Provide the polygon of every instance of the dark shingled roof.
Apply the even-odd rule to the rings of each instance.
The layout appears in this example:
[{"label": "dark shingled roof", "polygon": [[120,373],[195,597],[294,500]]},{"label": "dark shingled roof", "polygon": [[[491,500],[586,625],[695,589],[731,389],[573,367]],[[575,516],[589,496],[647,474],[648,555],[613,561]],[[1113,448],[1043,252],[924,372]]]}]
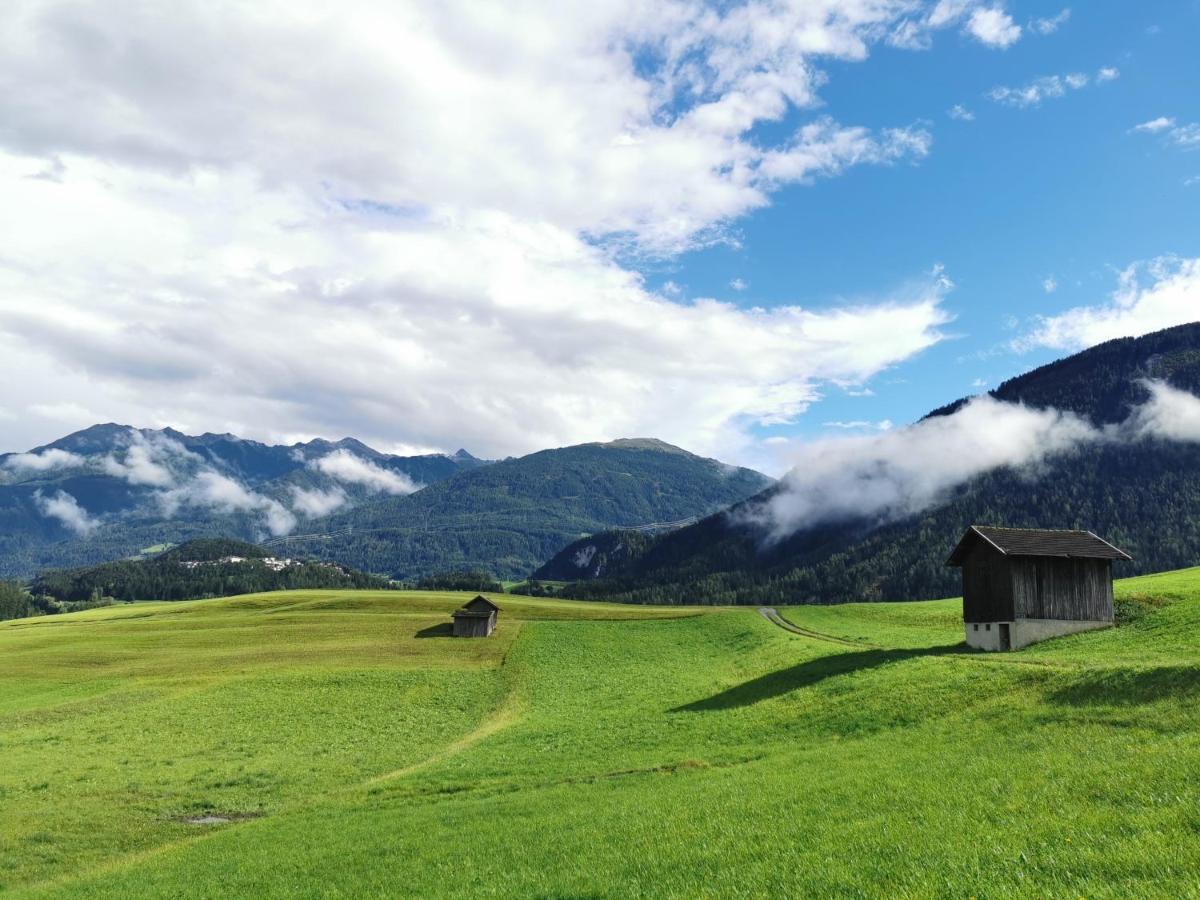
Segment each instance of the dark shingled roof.
[{"label": "dark shingled roof", "polygon": [[1131,560],[1129,555],[1088,531],[1021,529],[984,526],[970,526],[947,562],[951,566],[961,566],[966,556],[976,541],[983,540],[1005,556],[1018,556]]}]

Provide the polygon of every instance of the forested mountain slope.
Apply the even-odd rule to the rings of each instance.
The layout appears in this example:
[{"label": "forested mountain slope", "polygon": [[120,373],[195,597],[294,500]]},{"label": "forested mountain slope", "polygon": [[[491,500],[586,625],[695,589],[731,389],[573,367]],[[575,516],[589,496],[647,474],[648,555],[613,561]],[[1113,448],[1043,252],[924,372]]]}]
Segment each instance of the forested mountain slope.
[{"label": "forested mountain slope", "polygon": [[186,435],[172,429],[150,430],[109,423],[88,428],[27,452],[0,454],[0,577],[28,577],[43,568],[94,564],[137,554],[143,550],[216,533],[255,541],[304,527],[308,520],[392,494],[410,492],[485,463],[466,453],[404,457],[381,453],[351,438],[335,442],[317,440],[286,446],[268,445],[227,434]]},{"label": "forested mountain slope", "polygon": [[[994,469],[959,486],[928,508],[894,522],[875,518],[847,519],[797,531],[781,541],[770,541],[751,515],[771,499],[774,488],[726,512],[653,540],[641,553],[609,567],[602,579],[576,583],[567,592],[577,597],[612,597],[641,602],[696,603],[824,602],[919,599],[955,595],[960,589],[958,571],[943,565],[959,534],[972,522],[1017,527],[1080,528],[1096,531],[1130,552],[1136,560],[1119,568],[1122,575],[1171,569],[1200,563],[1200,442],[1143,435],[1135,439],[1103,440],[1081,445],[1032,467]],[[1098,426],[1115,427],[1148,399],[1147,378],[1200,395],[1200,323],[1137,338],[1112,341],[1006,382],[991,394],[998,400],[1072,412]],[[966,401],[957,401],[930,416],[953,415]],[[564,560],[558,558],[546,567],[561,574]]]},{"label": "forested mountain slope", "polygon": [[482,569],[502,578],[522,578],[567,541],[610,527],[657,527],[702,517],[761,491],[771,480],[760,473],[703,458],[654,439],[634,439],[547,450],[463,472],[409,496],[390,498],[334,515],[317,524],[330,536],[296,540],[291,545],[311,553],[405,580],[448,569]]}]

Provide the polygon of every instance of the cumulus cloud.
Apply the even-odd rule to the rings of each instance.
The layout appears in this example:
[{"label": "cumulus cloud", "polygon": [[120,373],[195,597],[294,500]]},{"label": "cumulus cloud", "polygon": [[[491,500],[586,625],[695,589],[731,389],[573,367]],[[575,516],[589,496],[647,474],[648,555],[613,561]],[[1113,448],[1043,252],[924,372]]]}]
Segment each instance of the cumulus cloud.
[{"label": "cumulus cloud", "polygon": [[951,118],[960,121],[973,121],[975,118],[975,114],[961,104],[956,104],[948,110],[947,115]]},{"label": "cumulus cloud", "polygon": [[42,515],[56,520],[66,528],[80,536],[85,536],[91,533],[100,523],[85,510],[71,494],[59,490],[49,496],[38,490],[34,495],[34,501]]},{"label": "cumulus cloud", "polygon": [[86,461],[81,455],[55,448],[50,448],[37,453],[18,453],[8,457],[4,462],[4,467],[13,473],[24,472],[31,472],[38,473],[84,465]]},{"label": "cumulus cloud", "polygon": [[277,501],[252,491],[236,481],[212,470],[204,470],[179,487],[159,493],[158,497],[165,515],[172,516],[182,507],[208,508],[221,513],[256,513],[261,515],[263,525],[272,536],[286,535],[295,528],[296,518],[293,513]]},{"label": "cumulus cloud", "polygon": [[[475,448],[489,456],[650,431],[711,455],[745,445],[750,422],[793,417],[830,381],[860,381],[938,341],[945,316],[935,295],[904,290],[844,309],[812,311],[794,301],[764,312],[649,292],[636,267],[644,260],[734,238],[737,219],[770,203],[775,191],[860,166],[918,162],[930,151],[931,135],[917,123],[812,121],[828,61],[861,61],[915,10],[911,3],[850,0],[795,4],[703,4],[691,1],[517,4],[496,15],[436,2],[340,4],[336,17],[314,2],[222,6],[219,18],[203,2],[83,4],[13,0],[0,39],[0,186],[12,215],[0,221],[0,372],[23,374],[0,379],[0,406],[40,410],[22,428],[50,428],[37,416],[55,414],[79,424],[115,419],[239,433],[268,440],[295,433],[353,433],[373,443]],[[791,117],[805,124],[768,142],[759,126]],[[922,31],[967,24],[973,5],[939,25],[922,18]]]},{"label": "cumulus cloud", "polygon": [[981,8],[973,11],[967,22],[967,31],[983,43],[990,46],[1001,48],[1008,48],[1020,38],[1022,31],[1021,27],[1015,23],[1010,15],[998,8]]},{"label": "cumulus cloud", "polygon": [[294,511],[308,518],[317,518],[330,514],[345,505],[348,499],[344,491],[337,488],[327,490],[307,489],[296,486],[291,486],[292,501],[291,506]]},{"label": "cumulus cloud", "polygon": [[1157,381],[1147,381],[1148,400],[1133,410],[1125,423],[1099,428],[1074,414],[1002,402],[988,395],[973,398],[954,414],[926,419],[907,427],[876,434],[824,439],[800,446],[793,458],[794,468],[780,481],[780,490],[766,502],[744,514],[750,520],[764,527],[772,540],[780,540],[800,530],[825,523],[860,519],[889,522],[913,515],[946,499],[953,491],[978,476],[1000,468],[1035,469],[1050,458],[1090,444],[1138,441],[1147,438],[1200,443],[1200,398]]},{"label": "cumulus cloud", "polygon": [[401,495],[413,493],[422,487],[405,474],[383,468],[344,449],[340,449],[310,463],[317,470],[344,483],[361,485],[372,491]]},{"label": "cumulus cloud", "polygon": [[1049,276],[1042,280],[1043,291],[1047,294],[1052,294],[1056,292],[1059,286],[1057,279],[1053,276]]},{"label": "cumulus cloud", "polygon": [[171,458],[199,460],[197,456],[178,442],[164,435],[154,434],[148,437],[139,431],[131,429],[127,448],[119,454],[110,454],[103,459],[102,466],[107,474],[123,479],[131,484],[163,488],[171,486],[175,480],[169,465]]},{"label": "cumulus cloud", "polygon": [[940,0],[929,6],[916,6],[893,27],[888,39],[890,44],[908,49],[928,49],[931,45],[932,32],[946,27],[961,26],[963,34],[987,46],[1003,49],[1015,43],[1021,36],[1022,30],[1000,4],[980,2],[980,0]]},{"label": "cumulus cloud", "polygon": [[1096,74],[1096,79],[1097,83],[1105,83],[1115,80],[1120,77],[1120,71],[1115,67],[1101,67]]},{"label": "cumulus cloud", "polygon": [[1137,336],[1170,327],[1200,320],[1200,258],[1185,259],[1166,257],[1131,265],[1120,274],[1118,289],[1107,302],[1074,308],[1058,315],[1039,318],[1033,331],[1014,342],[1014,349],[1025,350],[1039,346],[1072,351],[1095,345],[1118,337]]}]

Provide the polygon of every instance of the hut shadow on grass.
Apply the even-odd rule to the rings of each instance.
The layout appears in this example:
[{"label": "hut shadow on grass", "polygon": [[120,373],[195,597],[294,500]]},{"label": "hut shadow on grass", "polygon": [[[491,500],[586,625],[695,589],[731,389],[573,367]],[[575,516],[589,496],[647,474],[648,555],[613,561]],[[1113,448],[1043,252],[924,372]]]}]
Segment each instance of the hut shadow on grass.
[{"label": "hut shadow on grass", "polygon": [[697,712],[730,709],[748,706],[813,685],[831,677],[874,668],[890,663],[921,657],[946,655],[966,652],[964,644],[956,644],[914,649],[876,649],[835,654],[814,659],[745,682],[708,698],[674,708],[671,712]]},{"label": "hut shadow on grass", "polygon": [[1168,698],[1177,699],[1192,698],[1200,694],[1200,666],[1181,665],[1160,667],[1142,670],[1122,668],[1090,673],[1051,693],[1047,699],[1058,705],[1085,706],[1141,705]]},{"label": "hut shadow on grass", "polygon": [[449,638],[453,636],[453,630],[452,623],[445,622],[422,629],[415,634],[415,638],[437,638],[442,637]]}]

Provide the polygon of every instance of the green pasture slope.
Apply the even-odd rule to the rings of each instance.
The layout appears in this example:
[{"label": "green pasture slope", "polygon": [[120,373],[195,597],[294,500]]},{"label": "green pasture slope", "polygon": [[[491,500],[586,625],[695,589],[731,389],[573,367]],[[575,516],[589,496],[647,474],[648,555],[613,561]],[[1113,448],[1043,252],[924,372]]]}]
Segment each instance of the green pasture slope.
[{"label": "green pasture slope", "polygon": [[792,608],[780,612],[811,635],[793,635],[750,610],[625,607],[504,597],[500,628],[493,640],[453,640],[443,625],[463,594],[295,592],[188,603],[137,605],[0,625],[0,886],[19,896],[767,896],[1200,896],[1200,569],[1120,583],[1120,596],[1135,599],[1133,624],[993,657],[962,651],[958,602]]}]

